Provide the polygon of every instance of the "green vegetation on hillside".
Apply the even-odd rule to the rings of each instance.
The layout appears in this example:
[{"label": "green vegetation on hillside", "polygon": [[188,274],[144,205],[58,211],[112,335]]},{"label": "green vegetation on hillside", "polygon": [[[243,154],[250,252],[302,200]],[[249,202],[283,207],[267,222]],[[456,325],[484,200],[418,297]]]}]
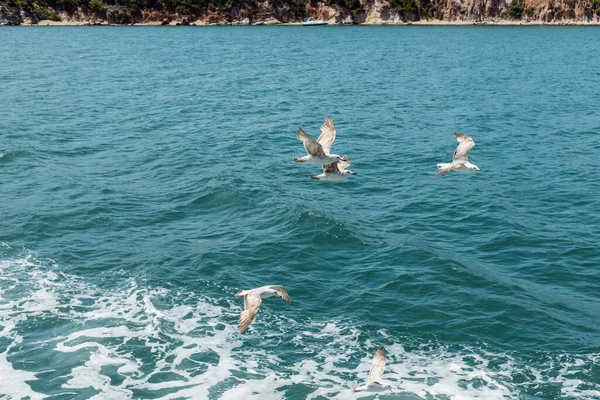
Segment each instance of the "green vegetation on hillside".
[{"label": "green vegetation on hillside", "polygon": [[[261,7],[262,3],[257,0],[0,0],[0,5],[15,6],[39,19],[59,20],[57,12],[64,12],[71,14],[78,10],[88,13],[115,23],[130,23],[144,19],[143,12],[149,10],[170,15],[176,14],[181,17],[186,16],[192,17],[210,13],[217,13],[228,19],[238,16],[250,18],[265,18],[272,15]],[[316,0],[269,0],[268,3],[271,9],[286,9],[287,15],[293,20],[299,21],[307,16],[307,3],[316,8],[317,4]],[[357,17],[364,10],[359,0],[326,0],[327,5],[348,11],[352,16]]]},{"label": "green vegetation on hillside", "polygon": [[512,1],[508,9],[508,15],[513,19],[521,19],[525,9],[523,5],[520,0],[512,0]]},{"label": "green vegetation on hillside", "polygon": [[[187,18],[190,22],[197,18],[207,18],[214,22],[240,20],[247,18],[251,21],[266,19],[274,16],[284,22],[299,21],[315,13],[319,6],[318,1],[339,11],[342,19],[350,17],[354,23],[363,22],[366,14],[365,3],[358,0],[269,0],[265,2],[260,0],[0,0],[0,12],[7,12],[8,8],[19,9],[34,20],[60,20],[59,13],[72,14],[79,11],[116,24],[128,24],[147,20],[178,19]],[[542,18],[547,21],[565,19],[584,18],[590,20],[600,16],[600,0],[548,0],[547,4],[527,7],[526,0],[510,0],[506,13],[506,17],[514,20]],[[427,19],[443,19],[444,10],[449,11],[451,16],[458,11],[458,18],[474,18],[473,9],[469,11],[464,5],[460,10],[454,9],[454,3],[437,0],[388,0],[391,8],[405,21],[411,21]],[[479,14],[476,18],[486,17]]]},{"label": "green vegetation on hillside", "polygon": [[438,11],[437,6],[438,6],[435,0],[389,0],[391,6],[399,15],[402,19],[407,20],[435,19],[442,17]]}]

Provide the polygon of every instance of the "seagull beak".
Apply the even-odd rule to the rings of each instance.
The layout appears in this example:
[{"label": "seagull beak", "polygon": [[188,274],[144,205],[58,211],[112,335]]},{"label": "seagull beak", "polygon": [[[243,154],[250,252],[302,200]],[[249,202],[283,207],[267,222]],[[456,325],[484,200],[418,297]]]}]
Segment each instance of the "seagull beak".
[{"label": "seagull beak", "polygon": [[355,172],[351,172],[351,175],[357,175],[357,173]]}]

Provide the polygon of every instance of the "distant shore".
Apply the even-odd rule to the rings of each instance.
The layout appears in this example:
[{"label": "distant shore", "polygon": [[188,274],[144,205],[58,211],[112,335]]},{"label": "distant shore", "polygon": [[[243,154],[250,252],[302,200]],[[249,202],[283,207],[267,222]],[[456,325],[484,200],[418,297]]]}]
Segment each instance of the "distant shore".
[{"label": "distant shore", "polygon": [[[551,22],[539,21],[520,21],[497,19],[499,20],[476,21],[456,21],[434,20],[424,20],[408,22],[391,22],[350,24],[330,23],[329,26],[600,26],[600,21],[555,21]],[[100,22],[80,21],[59,21],[43,20],[36,23],[23,23],[17,26],[37,27],[48,26],[197,26],[201,27],[216,26],[302,26],[301,22],[293,23],[255,23],[251,24],[233,23],[209,23],[202,21],[197,21],[190,23],[182,23],[182,21],[170,21],[167,25],[159,21],[128,24],[112,24],[105,21]]]},{"label": "distant shore", "polygon": [[218,6],[220,0],[208,0],[204,7],[186,7],[187,0],[165,0],[160,8],[152,8],[150,0],[129,0],[120,5],[110,5],[101,0],[70,0],[79,7],[67,10],[49,7],[47,3],[36,0],[20,6],[14,5],[16,0],[0,0],[0,25],[43,26],[216,26],[268,26],[272,25],[299,26],[305,18],[309,17],[335,25],[405,26],[409,25],[436,26],[600,26],[600,0],[577,0],[557,2],[553,0],[499,0],[492,2],[485,0],[375,0],[308,0],[253,0],[245,6],[236,5]]}]

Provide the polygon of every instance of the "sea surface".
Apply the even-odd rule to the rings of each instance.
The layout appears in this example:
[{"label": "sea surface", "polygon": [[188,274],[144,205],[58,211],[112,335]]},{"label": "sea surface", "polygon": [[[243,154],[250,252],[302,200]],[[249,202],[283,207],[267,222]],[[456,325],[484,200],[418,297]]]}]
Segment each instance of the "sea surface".
[{"label": "sea surface", "polygon": [[[347,399],[376,397],[351,392],[366,379],[374,352],[383,345],[389,358],[384,378],[398,389],[381,399],[600,399],[600,29],[571,27],[39,27],[0,28],[0,399]],[[293,163],[292,158],[306,154],[295,132],[300,126],[316,138],[325,116],[332,115],[338,133],[332,151],[349,156],[356,175],[338,183],[312,181],[320,166]],[[243,300],[235,292],[268,284],[286,285],[293,302],[265,298],[254,323],[243,336],[236,331]],[[434,179],[437,162],[450,162],[456,145],[455,130],[471,135],[476,142],[469,159],[482,169],[477,174],[450,173]]]}]

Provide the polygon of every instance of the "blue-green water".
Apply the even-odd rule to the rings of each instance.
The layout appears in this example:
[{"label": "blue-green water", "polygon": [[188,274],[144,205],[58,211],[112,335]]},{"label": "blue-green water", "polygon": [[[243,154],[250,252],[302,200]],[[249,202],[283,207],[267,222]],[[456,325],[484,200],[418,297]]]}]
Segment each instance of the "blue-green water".
[{"label": "blue-green water", "polygon": [[[389,356],[385,377],[400,389],[396,399],[600,399],[600,119],[600,29],[586,28],[368,27],[308,29],[300,27],[206,28],[125,28],[2,28],[0,34],[0,397],[66,399],[98,398],[293,399],[357,398],[350,390],[365,380],[376,347],[384,345]],[[332,115],[339,134],[332,150],[349,156],[357,175],[339,183],[310,181],[320,167],[291,162],[304,151],[294,132],[301,126],[314,137],[327,114]],[[243,303],[236,291],[267,284],[285,284],[293,301],[289,305],[275,298],[265,300],[252,327],[242,336],[236,330]],[[469,158],[482,169],[476,174],[451,173],[434,180],[436,163],[450,161],[455,147],[454,130],[470,134],[477,143]]]}]

